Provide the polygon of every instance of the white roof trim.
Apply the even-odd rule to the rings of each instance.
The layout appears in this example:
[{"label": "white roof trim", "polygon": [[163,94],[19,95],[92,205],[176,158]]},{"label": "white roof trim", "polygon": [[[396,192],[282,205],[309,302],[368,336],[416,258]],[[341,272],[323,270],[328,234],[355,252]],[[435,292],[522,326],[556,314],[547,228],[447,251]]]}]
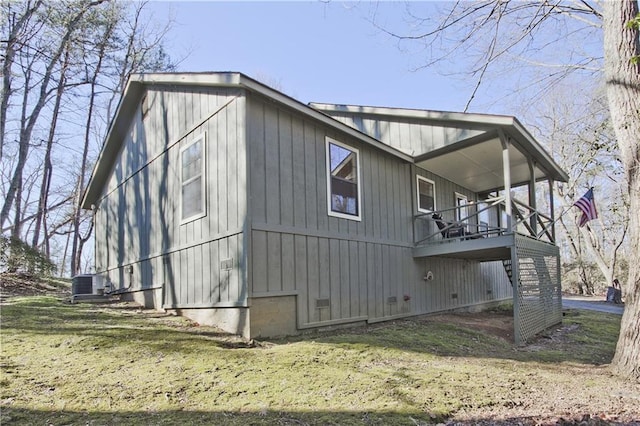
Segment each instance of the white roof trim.
[{"label": "white roof trim", "polygon": [[223,87],[239,87],[257,93],[365,143],[405,161],[415,163],[414,158],[332,117],[331,113],[384,115],[392,117],[422,120],[439,126],[488,130],[501,129],[531,156],[542,161],[548,169],[553,170],[556,177],[568,177],[552,158],[537,142],[515,117],[499,115],[477,114],[382,107],[376,107],[314,103],[306,105],[241,73],[235,72],[199,72],[197,73],[148,73],[132,74],[128,80],[94,169],[82,203],[83,208],[90,208],[98,198],[114,164],[129,124],[130,117],[143,93],[145,85],[173,85]]}]

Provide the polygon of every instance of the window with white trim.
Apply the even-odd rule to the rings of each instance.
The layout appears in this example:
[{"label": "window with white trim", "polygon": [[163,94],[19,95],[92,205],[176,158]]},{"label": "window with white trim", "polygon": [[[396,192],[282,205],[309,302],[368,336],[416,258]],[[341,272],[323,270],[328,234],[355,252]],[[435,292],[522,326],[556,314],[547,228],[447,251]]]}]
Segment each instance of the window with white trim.
[{"label": "window with white trim", "polygon": [[360,175],[359,152],[358,150],[327,137],[326,140],[326,151],[328,175],[327,183],[328,205],[328,215],[354,220],[361,220],[361,208]]},{"label": "window with white trim", "polygon": [[181,149],[180,154],[181,182],[181,219],[182,223],[202,217],[206,214],[205,203],[205,134],[203,133],[186,146]]},{"label": "window with white trim", "polygon": [[436,207],[435,202],[435,182],[424,177],[417,175],[417,202],[419,211],[427,213],[435,211]]}]

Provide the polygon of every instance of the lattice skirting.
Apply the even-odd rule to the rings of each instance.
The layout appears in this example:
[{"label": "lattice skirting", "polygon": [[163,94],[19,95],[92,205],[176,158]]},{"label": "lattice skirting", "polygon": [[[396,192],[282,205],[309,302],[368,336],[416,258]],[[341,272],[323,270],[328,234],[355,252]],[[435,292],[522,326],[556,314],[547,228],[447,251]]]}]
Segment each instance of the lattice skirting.
[{"label": "lattice skirting", "polygon": [[521,344],[542,331],[562,321],[562,307],[559,250],[557,246],[539,241],[524,236],[516,235],[516,245],[512,249],[512,280],[514,291],[514,331],[516,344]]}]

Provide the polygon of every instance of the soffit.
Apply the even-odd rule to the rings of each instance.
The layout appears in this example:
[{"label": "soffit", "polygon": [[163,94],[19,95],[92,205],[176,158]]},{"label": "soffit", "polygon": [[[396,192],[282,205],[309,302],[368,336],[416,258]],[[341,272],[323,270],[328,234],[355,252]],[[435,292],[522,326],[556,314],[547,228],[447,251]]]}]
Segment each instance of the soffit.
[{"label": "soffit", "polygon": [[[459,185],[475,192],[486,192],[504,188],[503,150],[500,138],[496,136],[469,144],[464,141],[448,146],[444,149],[436,150],[426,155],[417,157],[415,164]],[[509,149],[509,169],[512,187],[523,185],[531,181],[528,162],[529,154],[516,144],[510,144]],[[549,177],[550,173],[544,169],[538,159],[534,158],[534,177],[536,181]]]}]

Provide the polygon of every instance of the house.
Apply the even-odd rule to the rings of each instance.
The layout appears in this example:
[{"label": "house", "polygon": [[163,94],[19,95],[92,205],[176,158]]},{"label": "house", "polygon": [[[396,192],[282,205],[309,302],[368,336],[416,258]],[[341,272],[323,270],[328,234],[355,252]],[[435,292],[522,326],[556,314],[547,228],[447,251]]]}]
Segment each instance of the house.
[{"label": "house", "polygon": [[[133,74],[128,81],[84,197],[83,208],[94,210],[96,279],[107,292],[251,338],[295,334],[306,330],[377,322],[454,309],[474,309],[513,299],[516,342],[521,342],[561,320],[559,252],[555,244],[553,198],[550,189],[555,181],[567,181],[567,175],[515,117],[313,103],[306,105],[238,72]],[[546,193],[547,200],[538,207],[539,191]]]}]

